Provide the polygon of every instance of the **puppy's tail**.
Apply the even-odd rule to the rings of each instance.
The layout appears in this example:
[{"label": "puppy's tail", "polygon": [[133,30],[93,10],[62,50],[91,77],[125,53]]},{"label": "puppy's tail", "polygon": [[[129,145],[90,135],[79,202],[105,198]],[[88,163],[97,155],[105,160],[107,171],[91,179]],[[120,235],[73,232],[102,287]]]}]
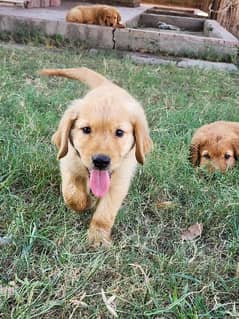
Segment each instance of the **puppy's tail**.
[{"label": "puppy's tail", "polygon": [[40,75],[55,76],[59,76],[68,78],[78,80],[89,86],[92,90],[93,89],[105,83],[110,82],[110,81],[105,78],[105,77],[94,71],[84,67],[79,68],[59,69],[44,69],[40,71],[39,72]]}]

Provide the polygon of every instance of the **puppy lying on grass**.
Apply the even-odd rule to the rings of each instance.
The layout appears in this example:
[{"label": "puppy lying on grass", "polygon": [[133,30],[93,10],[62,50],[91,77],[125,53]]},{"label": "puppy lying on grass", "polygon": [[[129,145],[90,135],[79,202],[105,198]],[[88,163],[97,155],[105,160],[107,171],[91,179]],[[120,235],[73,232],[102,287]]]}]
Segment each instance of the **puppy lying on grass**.
[{"label": "puppy lying on grass", "polygon": [[109,26],[115,28],[122,28],[126,27],[121,23],[121,16],[119,12],[116,8],[111,6],[101,5],[83,6],[79,5],[70,9],[66,16],[66,21],[69,22],[74,22],[86,24],[91,24],[105,26]]},{"label": "puppy lying on grass", "polygon": [[143,165],[145,159],[145,155],[150,151],[152,143],[149,134],[148,126],[143,109],[137,101],[128,93],[99,74],[83,67],[76,69],[43,69],[40,74],[52,76],[61,76],[79,80],[87,85],[92,89],[84,98],[73,101],[65,112],[53,137],[53,141],[59,150],[58,155],[62,179],[62,190],[65,203],[75,211],[81,211],[91,207],[90,190],[99,200],[89,228],[88,237],[92,246],[109,245],[111,238],[111,230],[119,208],[129,189],[131,179],[135,171],[137,161]]},{"label": "puppy lying on grass", "polygon": [[203,126],[198,129],[193,136],[190,148],[190,157],[191,161],[194,166],[203,166],[207,167],[210,171],[215,169],[223,172],[236,165],[236,161],[239,156],[239,123],[235,122],[223,121],[217,121]]}]

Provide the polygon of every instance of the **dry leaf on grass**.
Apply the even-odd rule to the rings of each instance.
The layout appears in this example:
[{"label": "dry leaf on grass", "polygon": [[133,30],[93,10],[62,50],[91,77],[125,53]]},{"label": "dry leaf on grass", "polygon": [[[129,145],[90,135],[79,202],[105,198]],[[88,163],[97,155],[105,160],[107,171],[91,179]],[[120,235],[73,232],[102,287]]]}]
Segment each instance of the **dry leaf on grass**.
[{"label": "dry leaf on grass", "polygon": [[147,49],[141,48],[140,47],[139,52],[143,54],[148,53],[149,53],[149,50]]},{"label": "dry leaf on grass", "polygon": [[0,247],[3,246],[5,246],[11,244],[12,240],[10,237],[0,237]]},{"label": "dry leaf on grass", "polygon": [[161,209],[165,209],[172,208],[176,207],[176,204],[174,202],[170,201],[159,201],[156,203],[156,207]]},{"label": "dry leaf on grass", "polygon": [[86,293],[82,293],[84,294],[78,298],[76,297],[71,299],[70,302],[71,304],[75,306],[72,312],[69,317],[69,319],[72,319],[74,315],[74,314],[79,307],[87,308],[89,306],[83,301],[84,297],[85,299]]},{"label": "dry leaf on grass", "polygon": [[196,223],[188,228],[187,230],[182,233],[181,238],[184,242],[184,240],[189,241],[193,240],[198,237],[201,236],[203,228],[203,224],[201,223]]},{"label": "dry leaf on grass", "polygon": [[118,316],[115,310],[116,306],[115,308],[115,302],[114,302],[116,297],[115,295],[111,296],[108,300],[103,289],[101,289],[102,298],[108,310],[111,314],[112,316],[117,318]]},{"label": "dry leaf on grass", "polygon": [[7,298],[15,295],[16,289],[17,291],[17,286],[15,282],[11,282],[10,281],[9,286],[4,286],[0,285],[0,296],[3,296]]},{"label": "dry leaf on grass", "polygon": [[236,278],[238,278],[239,280],[239,262],[237,263],[236,274]]},{"label": "dry leaf on grass", "polygon": [[86,293],[82,293],[84,294],[78,298],[77,297],[70,299],[70,303],[75,306],[89,307],[88,306],[88,304],[83,301],[84,297],[85,299]]},{"label": "dry leaf on grass", "polygon": [[37,88],[41,88],[41,89],[45,88],[43,86],[43,84],[39,78],[25,78],[25,82],[27,85],[34,86]]}]

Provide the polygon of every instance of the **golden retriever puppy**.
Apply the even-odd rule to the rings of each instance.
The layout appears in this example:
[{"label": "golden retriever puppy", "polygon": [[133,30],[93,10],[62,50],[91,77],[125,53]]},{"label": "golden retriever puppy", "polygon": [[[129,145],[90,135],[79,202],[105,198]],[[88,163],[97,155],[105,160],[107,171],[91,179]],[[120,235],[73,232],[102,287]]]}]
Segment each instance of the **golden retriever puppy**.
[{"label": "golden retriever puppy", "polygon": [[191,161],[194,166],[206,166],[210,170],[219,170],[223,172],[235,166],[237,159],[239,155],[239,123],[235,122],[225,121],[217,121],[203,126],[198,129],[193,136],[190,148],[190,157]]},{"label": "golden retriever puppy", "polygon": [[81,211],[91,207],[91,192],[97,200],[96,210],[91,221],[88,233],[89,242],[94,246],[109,245],[111,238],[111,230],[117,214],[123,200],[127,194],[133,174],[134,174],[137,162],[144,164],[145,156],[150,150],[152,144],[149,134],[148,126],[143,109],[137,101],[128,93],[99,74],[89,69],[83,67],[72,69],[43,69],[40,74],[52,76],[60,76],[79,80],[87,85],[92,89],[84,98],[73,101],[65,112],[53,137],[53,141],[59,150],[58,155],[62,179],[62,190],[65,203],[75,211]]},{"label": "golden retriever puppy", "polygon": [[83,6],[79,5],[79,6],[74,7],[67,13],[66,17],[66,21],[70,22],[74,22],[86,24],[92,24],[105,26],[109,26],[115,28],[122,28],[126,27],[119,21],[121,21],[121,17],[119,12],[116,8],[111,6],[101,5]]}]

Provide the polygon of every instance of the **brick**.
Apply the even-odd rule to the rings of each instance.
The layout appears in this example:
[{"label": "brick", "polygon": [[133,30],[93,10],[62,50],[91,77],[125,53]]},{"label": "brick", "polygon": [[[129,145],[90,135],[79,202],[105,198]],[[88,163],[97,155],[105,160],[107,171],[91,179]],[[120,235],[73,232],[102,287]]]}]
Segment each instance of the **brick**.
[{"label": "brick", "polygon": [[27,6],[29,8],[40,8],[41,6],[41,0],[30,0]]},{"label": "brick", "polygon": [[61,0],[50,0],[50,6],[52,7],[56,7],[61,6]]},{"label": "brick", "polygon": [[40,4],[41,6],[41,8],[49,7],[50,5],[50,0],[41,0]]}]

